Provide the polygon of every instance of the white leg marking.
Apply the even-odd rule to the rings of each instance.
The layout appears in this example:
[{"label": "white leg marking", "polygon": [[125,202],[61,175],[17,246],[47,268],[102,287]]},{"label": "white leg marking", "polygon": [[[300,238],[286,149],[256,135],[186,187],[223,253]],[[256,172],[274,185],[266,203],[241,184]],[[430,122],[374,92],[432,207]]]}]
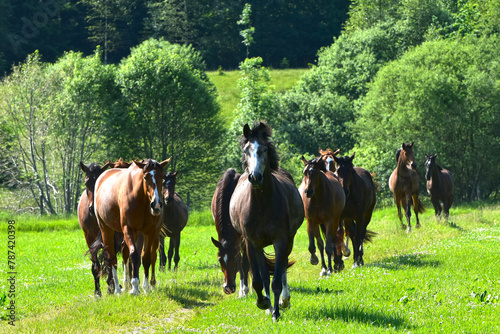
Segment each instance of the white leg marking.
[{"label": "white leg marking", "polygon": [[130,292],[130,294],[137,295],[140,293],[139,288],[139,279],[134,277],[131,281],[132,289]]},{"label": "white leg marking", "polygon": [[131,289],[130,276],[128,265],[128,260],[127,263],[123,263],[123,270],[124,274],[123,285],[124,290]]},{"label": "white leg marking", "polygon": [[150,286],[147,278],[144,274],[143,280],[143,284],[142,286],[145,293],[148,294],[150,289]]},{"label": "white leg marking", "polygon": [[290,295],[289,288],[287,282],[287,276],[286,271],[282,277],[282,291],[280,303],[280,307],[284,308],[288,308],[290,305]]},{"label": "white leg marking", "polygon": [[328,273],[326,268],[322,268],[321,272],[320,273],[320,277],[327,276],[328,276]]},{"label": "white leg marking", "polygon": [[115,267],[113,264],[112,269],[112,273],[115,286],[115,294],[120,294],[122,293],[122,289],[120,288],[119,281],[117,273],[116,265]]},{"label": "white leg marking", "polygon": [[248,286],[244,284],[244,280],[242,279],[240,279],[240,285],[239,298],[241,298],[247,296],[249,291],[249,287]]}]

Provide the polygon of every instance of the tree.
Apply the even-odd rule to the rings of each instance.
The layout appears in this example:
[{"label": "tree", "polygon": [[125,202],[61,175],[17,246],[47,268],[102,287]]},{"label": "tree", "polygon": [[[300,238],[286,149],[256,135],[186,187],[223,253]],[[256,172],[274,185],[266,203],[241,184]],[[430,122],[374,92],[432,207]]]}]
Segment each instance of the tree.
[{"label": "tree", "polygon": [[14,67],[11,75],[3,81],[2,90],[3,104],[7,111],[9,125],[15,139],[15,150],[19,154],[11,161],[14,165],[19,163],[23,176],[17,180],[21,187],[28,190],[42,213],[46,211],[52,214],[56,214],[56,207],[54,201],[54,197],[57,193],[55,185],[56,180],[50,175],[51,165],[50,144],[49,133],[51,126],[50,110],[47,106],[49,98],[53,92],[51,83],[46,73],[45,65],[41,63],[39,53],[29,56],[24,64]]},{"label": "tree", "polygon": [[239,21],[236,23],[244,28],[240,31],[240,35],[244,38],[242,42],[246,47],[246,58],[250,57],[249,56],[249,47],[253,44],[254,38],[253,40],[253,35],[255,31],[255,27],[251,26],[251,22],[250,17],[252,13],[251,6],[250,4],[246,3],[243,10]]},{"label": "tree", "polygon": [[[387,190],[387,178],[395,165],[394,153],[402,142],[416,141],[417,160],[422,160],[422,153],[438,153],[442,165],[451,170],[454,176],[457,195],[457,199],[467,200],[488,195],[499,188],[498,173],[494,166],[499,163],[500,151],[498,128],[499,124],[498,110],[500,110],[500,88],[498,84],[500,76],[500,67],[493,65],[500,54],[497,37],[492,38],[470,38],[454,41],[442,41],[428,42],[406,54],[399,60],[389,64],[379,71],[363,103],[353,130],[359,138],[359,148],[364,154],[357,155],[379,178],[382,190]],[[420,171],[424,168],[420,162]]]},{"label": "tree", "polygon": [[125,115],[128,125],[120,131],[130,137],[126,142],[134,146],[129,149],[134,154],[133,158],[151,158],[162,160],[172,156],[169,168],[180,171],[182,176],[190,179],[189,184],[179,182],[179,191],[190,191],[196,205],[207,204],[209,197],[208,193],[213,190],[206,187],[207,181],[219,173],[220,168],[218,159],[219,155],[218,147],[222,131],[217,115],[219,108],[216,102],[216,93],[215,88],[208,79],[205,73],[205,66],[199,53],[189,46],[180,46],[161,40],[150,39],[133,49],[130,56],[123,60],[118,69],[117,80],[126,104]]}]

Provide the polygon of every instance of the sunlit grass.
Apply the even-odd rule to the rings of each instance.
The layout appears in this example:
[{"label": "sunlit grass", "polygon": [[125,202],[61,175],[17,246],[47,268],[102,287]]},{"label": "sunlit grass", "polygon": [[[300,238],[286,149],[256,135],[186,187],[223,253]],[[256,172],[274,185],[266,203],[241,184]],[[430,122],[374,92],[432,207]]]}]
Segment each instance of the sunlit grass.
[{"label": "sunlit grass", "polygon": [[[345,259],[346,270],[327,278],[319,278],[320,267],[309,265],[308,243],[305,223],[298,231],[291,257],[298,262],[288,271],[292,299],[290,309],[283,311],[281,322],[274,324],[269,316],[255,306],[255,294],[239,300],[236,294],[225,296],[221,288],[223,278],[210,237],[217,235],[209,211],[192,214],[199,222],[187,226],[182,233],[179,270],[175,272],[157,272],[158,285],[156,291],[148,295],[133,297],[126,293],[121,296],[105,295],[106,283],[102,282],[104,296],[99,300],[94,299],[90,260],[84,254],[86,250],[83,232],[78,229],[75,217],[60,219],[43,218],[41,227],[36,228],[37,216],[14,216],[19,229],[16,235],[17,280],[16,285],[16,329],[2,321],[0,332],[45,333],[163,332],[264,333],[295,333],[318,332],[377,333],[382,332],[409,333],[447,332],[468,333],[491,333],[500,331],[497,319],[500,312],[500,264],[496,252],[500,245],[500,206],[473,205],[453,208],[449,221],[436,219],[430,211],[421,216],[422,228],[409,234],[400,228],[395,207],[376,209],[369,229],[378,233],[373,242],[365,245],[365,267],[352,269],[352,258]],[[0,231],[0,254],[6,254],[6,230],[4,226],[9,215],[1,214],[2,224]],[[5,259],[0,259],[0,299],[7,288]],[[120,279],[123,271],[119,268]]]}]

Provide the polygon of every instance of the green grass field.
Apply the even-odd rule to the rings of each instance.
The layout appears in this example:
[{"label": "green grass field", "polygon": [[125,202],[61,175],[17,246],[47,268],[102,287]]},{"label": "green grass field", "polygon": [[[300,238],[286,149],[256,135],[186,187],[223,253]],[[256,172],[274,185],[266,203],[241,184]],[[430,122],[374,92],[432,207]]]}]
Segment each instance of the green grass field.
[{"label": "green grass field", "polygon": [[[394,207],[376,210],[369,228],[379,234],[365,248],[365,264],[363,268],[351,269],[352,259],[346,259],[346,270],[327,278],[319,278],[320,267],[310,265],[305,224],[299,229],[291,257],[297,261],[288,274],[291,291],[291,308],[284,311],[280,322],[272,323],[271,316],[255,307],[255,292],[240,300],[236,294],[225,296],[221,287],[223,278],[210,237],[217,236],[208,212],[195,213],[182,234],[180,263],[178,272],[159,272],[157,290],[150,294],[133,297],[126,293],[120,296],[105,295],[99,300],[94,299],[90,260],[84,256],[86,244],[75,217],[61,218],[39,218],[28,215],[14,217],[0,213],[0,267],[1,333],[183,333],[188,332],[219,333],[379,333],[383,332],[404,333],[500,333],[500,256],[500,205],[454,207],[449,221],[436,220],[430,210],[421,216],[422,228],[408,235],[399,226]],[[8,219],[15,219],[15,259],[16,273],[15,292],[15,327],[8,324],[8,290]]]},{"label": "green grass field", "polygon": [[[238,85],[238,81],[241,76],[239,71],[224,71],[222,75],[217,71],[211,71],[206,73],[216,87],[219,95],[219,103],[221,107],[220,116],[224,120],[228,126],[233,119],[233,113],[239,103],[240,97],[240,91]],[[286,91],[292,87],[308,69],[287,69],[283,70],[270,70],[271,80],[270,85],[278,92]]]}]

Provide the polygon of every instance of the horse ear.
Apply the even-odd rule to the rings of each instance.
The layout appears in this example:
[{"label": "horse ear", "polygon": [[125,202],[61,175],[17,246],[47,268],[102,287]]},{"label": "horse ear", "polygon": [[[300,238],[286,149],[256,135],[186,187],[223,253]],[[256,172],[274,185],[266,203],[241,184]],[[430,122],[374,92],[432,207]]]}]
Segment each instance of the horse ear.
[{"label": "horse ear", "polygon": [[250,134],[251,132],[250,128],[248,124],[245,124],[243,128],[243,133],[245,138],[248,139],[249,139]]},{"label": "horse ear", "polygon": [[165,160],[160,163],[161,167],[164,168],[170,161],[172,157],[169,158]]},{"label": "horse ear", "polygon": [[408,146],[413,147],[414,142],[413,142]]},{"label": "horse ear", "polygon": [[436,153],[431,157],[436,158],[437,157],[437,153]]},{"label": "horse ear", "polygon": [[320,155],[324,155],[328,152],[322,150],[320,147],[319,150]]},{"label": "horse ear", "polygon": [[87,167],[81,160],[80,162],[80,167],[84,173],[87,173],[85,174],[89,173],[88,165]]},{"label": "horse ear", "polygon": [[111,162],[109,161],[107,161],[105,165],[101,167],[101,171],[103,172],[104,171],[111,165]]},{"label": "horse ear", "polygon": [[222,245],[219,241],[215,240],[212,236],[211,238],[212,242],[215,246],[215,247],[220,248],[222,247]]},{"label": "horse ear", "polygon": [[332,153],[333,156],[337,156],[340,152],[340,151],[339,147],[335,152]]},{"label": "horse ear", "polygon": [[177,177],[177,176],[179,172],[180,171],[175,171],[175,172],[171,174],[175,177]]},{"label": "horse ear", "polygon": [[406,146],[404,142],[401,147],[401,149],[405,149],[405,145]]},{"label": "horse ear", "polygon": [[139,168],[144,169],[144,167],[147,165],[144,163],[140,162],[136,160],[133,160],[133,161]]},{"label": "horse ear", "polygon": [[350,158],[351,162],[355,157],[355,152],[353,152],[352,156]]},{"label": "horse ear", "polygon": [[304,157],[303,155],[301,158],[301,162],[302,161],[304,165],[307,165],[307,161]]}]

